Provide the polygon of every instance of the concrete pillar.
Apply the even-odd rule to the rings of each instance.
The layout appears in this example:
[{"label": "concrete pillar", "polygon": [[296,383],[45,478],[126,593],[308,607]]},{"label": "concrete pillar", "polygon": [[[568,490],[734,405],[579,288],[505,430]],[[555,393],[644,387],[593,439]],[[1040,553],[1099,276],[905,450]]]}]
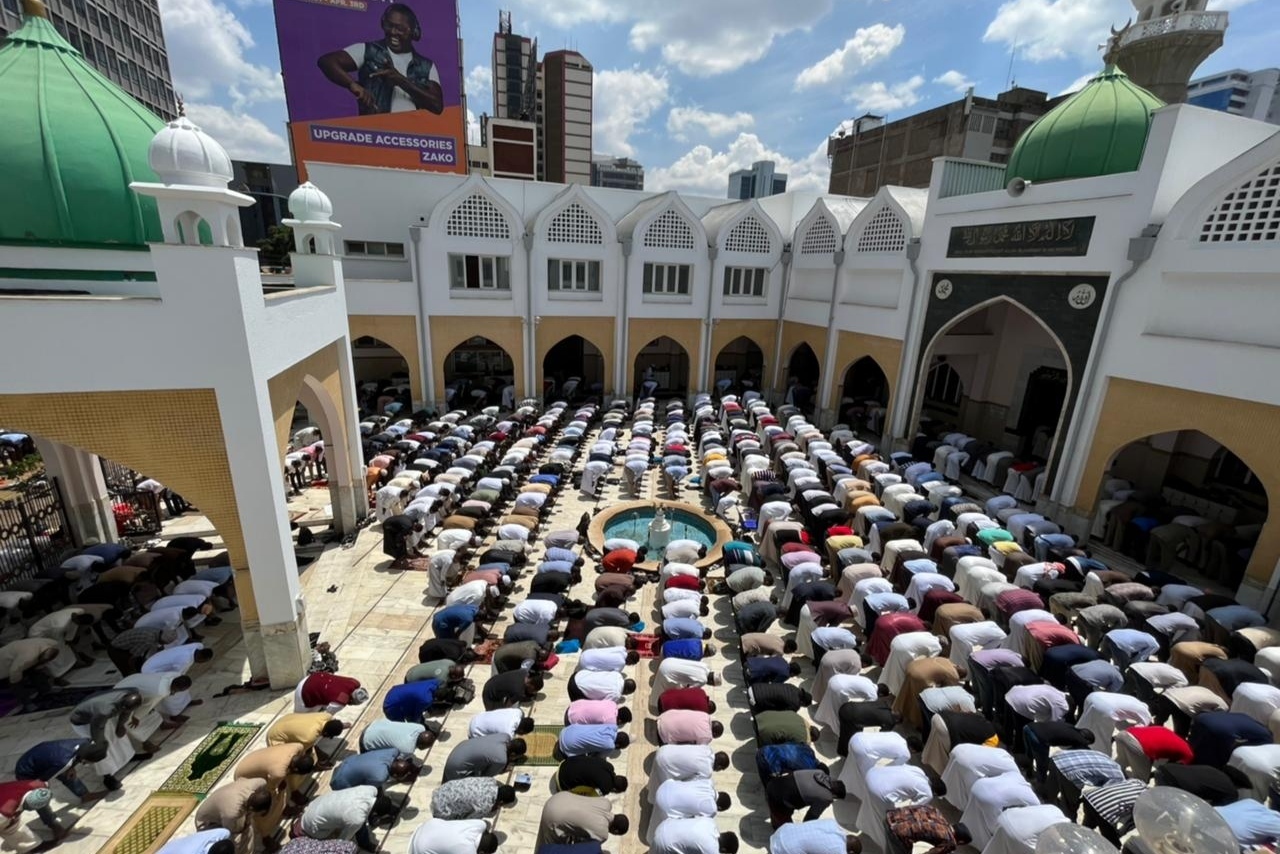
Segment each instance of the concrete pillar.
[{"label": "concrete pillar", "polygon": [[[354,532],[359,522],[369,515],[369,503],[365,486],[362,442],[358,420],[358,406],[354,376],[353,357],[349,337],[341,343],[338,352],[340,376],[344,378],[342,385],[343,408],[347,414],[346,433],[346,455],[350,479],[345,483],[334,479],[334,473],[330,472],[334,520],[339,532],[345,534]],[[330,459],[335,459],[337,455],[330,455]]]},{"label": "concrete pillar", "polygon": [[111,500],[108,494],[98,456],[74,447],[50,440],[34,437],[35,444],[45,464],[47,474],[57,479],[74,542],[81,546],[91,539],[101,542],[115,541],[117,535]]},{"label": "concrete pillar", "polygon": [[257,387],[239,384],[218,389],[218,401],[244,545],[246,566],[236,566],[237,592],[242,604],[242,624],[251,671],[255,678],[268,677],[273,688],[282,689],[295,685],[304,675],[310,659],[308,635],[286,505],[285,487],[280,475],[270,399],[265,384]]}]

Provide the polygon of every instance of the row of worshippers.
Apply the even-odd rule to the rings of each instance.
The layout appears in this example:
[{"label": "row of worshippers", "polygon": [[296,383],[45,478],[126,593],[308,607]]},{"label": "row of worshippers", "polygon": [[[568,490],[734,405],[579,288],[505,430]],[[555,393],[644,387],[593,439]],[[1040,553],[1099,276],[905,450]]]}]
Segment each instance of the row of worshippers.
[{"label": "row of worshippers", "polygon": [[[8,641],[0,649],[0,667],[11,693],[28,709],[38,708],[42,697],[68,685],[64,677],[70,670],[92,665],[95,639],[123,676],[111,688],[84,697],[69,710],[67,735],[33,744],[18,759],[10,786],[19,795],[5,800],[6,838],[17,851],[44,845],[25,824],[23,802],[53,798],[49,784],[57,781],[75,803],[90,804],[122,786],[121,774],[132,761],[145,760],[157,750],[156,733],[180,727],[187,719],[184,711],[192,704],[190,668],[213,657],[194,630],[218,607],[226,611],[236,606],[230,566],[194,567],[193,554],[211,549],[211,543],[185,536],[171,541],[164,547],[135,552],[126,544],[93,542],[53,567],[0,593]],[[36,812],[57,841],[66,833],[46,809]]]},{"label": "row of worshippers", "polygon": [[[232,781],[215,789],[196,811],[197,834],[170,841],[164,852],[200,852],[204,844],[229,844],[234,852],[276,851],[283,834],[286,853],[377,851],[376,830],[395,820],[408,799],[391,794],[388,787],[413,783],[423,770],[421,753],[430,749],[442,732],[441,722],[431,718],[448,710],[453,699],[464,701],[466,666],[474,655],[467,642],[442,636],[425,643],[419,651],[421,663],[406,673],[403,683],[390,688],[382,700],[382,716],[363,727],[357,739],[359,753],[333,763],[349,734],[350,725],[335,716],[346,706],[360,706],[368,700],[368,693],[355,678],[324,671],[310,673],[295,687],[293,712],[278,719],[266,732],[266,746],[245,755],[237,764]],[[487,449],[465,443],[464,431],[445,437],[444,448],[483,455]],[[465,488],[468,478],[446,476],[439,477],[446,498]],[[327,791],[319,792],[312,784],[317,773],[332,768]],[[462,414],[451,412],[441,424],[427,425],[448,432]],[[468,531],[458,549],[469,547],[476,537]],[[478,851],[493,840],[487,839],[470,848]],[[502,803],[510,803],[503,786]]]},{"label": "row of worshippers", "polygon": [[[1157,764],[1160,782],[1191,789],[1219,806],[1247,845],[1277,834],[1276,815],[1257,801],[1240,797],[1245,765],[1276,747],[1266,727],[1280,694],[1261,670],[1243,661],[1192,668],[1227,651],[1195,640],[1200,631],[1260,655],[1271,641],[1258,616],[1235,603],[1223,603],[1170,576],[1149,572],[1136,579],[1107,571],[1041,516],[1024,511],[1007,495],[978,506],[925,464],[903,457],[892,464],[850,456],[861,477],[843,480],[847,506],[859,505],[851,535],[832,527],[826,542],[832,571],[824,589],[804,591],[797,639],[804,643],[830,615],[827,603],[845,600],[848,620],[868,632],[867,658],[810,644],[819,664],[817,718],[840,733],[841,743],[868,713],[857,706],[878,702],[858,672],[865,662],[882,665],[880,683],[894,697],[886,724],[900,719],[926,736],[924,760],[940,773],[957,758],[954,746],[999,740],[1033,757],[1037,774],[1071,790],[1062,802],[1073,812],[1083,799],[1085,819],[1116,841],[1131,828],[1132,806]],[[965,825],[977,842],[993,851],[1029,851],[1044,822],[1064,820],[1038,798],[1000,753],[1002,783],[984,784]],[[786,574],[790,555],[802,555],[811,527],[772,523],[762,534]],[[972,793],[947,785],[954,804],[967,806]],[[1242,767],[1240,775],[1219,771],[1230,759]],[[1172,664],[1149,660],[1159,655],[1183,663],[1183,673]],[[802,563],[821,563],[821,554],[811,550]],[[868,550],[845,538],[867,535]],[[968,675],[972,697],[958,684]],[[1253,795],[1261,789],[1255,765]],[[1082,630],[1088,645],[1065,622]],[[1189,772],[1168,763],[1195,765]],[[1099,760],[1110,763],[1101,777]]]}]

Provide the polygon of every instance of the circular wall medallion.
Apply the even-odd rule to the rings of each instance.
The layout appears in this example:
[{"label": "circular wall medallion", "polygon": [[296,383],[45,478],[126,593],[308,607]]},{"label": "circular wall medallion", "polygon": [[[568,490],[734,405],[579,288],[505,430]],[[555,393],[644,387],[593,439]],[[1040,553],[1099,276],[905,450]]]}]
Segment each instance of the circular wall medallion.
[{"label": "circular wall medallion", "polygon": [[1075,309],[1085,309],[1091,306],[1095,301],[1097,297],[1097,292],[1095,287],[1089,284],[1082,283],[1072,288],[1068,295],[1067,299],[1070,306]]},{"label": "circular wall medallion", "polygon": [[943,300],[947,299],[952,295],[954,288],[953,283],[947,279],[942,279],[937,282],[935,288],[935,295],[938,299]]}]

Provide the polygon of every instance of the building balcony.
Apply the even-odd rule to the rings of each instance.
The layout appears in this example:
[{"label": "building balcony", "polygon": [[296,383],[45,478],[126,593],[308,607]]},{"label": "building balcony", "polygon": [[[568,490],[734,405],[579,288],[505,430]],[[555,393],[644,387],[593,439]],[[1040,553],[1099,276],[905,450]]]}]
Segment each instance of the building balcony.
[{"label": "building balcony", "polygon": [[1184,12],[1131,25],[1116,35],[1115,47],[1123,47],[1150,38],[1176,33],[1223,33],[1227,27],[1229,14],[1224,12],[1195,11],[1197,12]]}]

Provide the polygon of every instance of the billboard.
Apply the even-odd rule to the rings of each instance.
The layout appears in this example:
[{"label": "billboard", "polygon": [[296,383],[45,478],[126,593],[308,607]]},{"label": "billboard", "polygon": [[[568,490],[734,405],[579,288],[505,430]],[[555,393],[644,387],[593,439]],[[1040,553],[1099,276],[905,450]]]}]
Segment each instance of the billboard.
[{"label": "billboard", "polygon": [[305,179],[305,162],[310,161],[461,173],[466,171],[466,122],[461,93],[457,0],[273,0],[294,158],[301,178]]}]

